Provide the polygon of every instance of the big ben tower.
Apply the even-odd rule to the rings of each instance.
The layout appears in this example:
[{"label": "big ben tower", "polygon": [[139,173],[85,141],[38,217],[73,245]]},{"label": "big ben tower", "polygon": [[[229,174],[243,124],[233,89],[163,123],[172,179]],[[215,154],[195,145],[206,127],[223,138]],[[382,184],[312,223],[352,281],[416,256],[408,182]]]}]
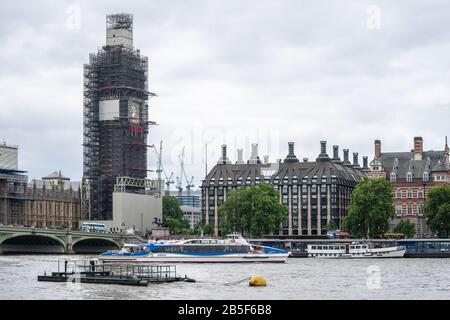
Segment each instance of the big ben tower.
[{"label": "big ben tower", "polygon": [[129,14],[115,14],[106,16],[106,44],[96,53],[89,54],[89,64],[84,65],[83,156],[83,193],[82,200],[83,220],[111,220],[113,207],[112,195],[114,191],[120,189],[135,193],[145,193],[145,186],[142,182],[147,176],[148,99],[153,94],[148,91],[148,58],[141,55],[139,50],[133,47],[133,16]]}]

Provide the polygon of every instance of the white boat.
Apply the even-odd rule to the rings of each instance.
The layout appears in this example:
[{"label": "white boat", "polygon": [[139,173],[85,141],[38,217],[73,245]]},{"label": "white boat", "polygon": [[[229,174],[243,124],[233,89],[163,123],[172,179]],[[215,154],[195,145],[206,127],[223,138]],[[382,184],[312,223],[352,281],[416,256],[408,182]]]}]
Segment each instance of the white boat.
[{"label": "white boat", "polygon": [[110,251],[100,254],[99,259],[105,262],[149,263],[213,263],[274,262],[285,263],[290,254],[288,251],[272,247],[254,245],[249,243],[239,235],[227,235],[227,239],[193,239],[173,241],[152,241],[148,243],[131,244],[127,244],[119,251]]},{"label": "white boat", "polygon": [[404,256],[406,249],[404,246],[378,247],[374,247],[372,243],[365,243],[353,242],[351,243],[338,243],[316,244],[308,244],[307,251],[308,257],[321,258],[400,258]]}]

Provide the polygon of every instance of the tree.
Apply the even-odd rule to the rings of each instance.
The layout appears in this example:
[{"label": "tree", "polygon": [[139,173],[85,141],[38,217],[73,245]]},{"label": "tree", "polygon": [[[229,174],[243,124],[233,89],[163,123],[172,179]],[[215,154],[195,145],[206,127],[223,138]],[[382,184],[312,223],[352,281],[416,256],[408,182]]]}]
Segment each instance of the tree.
[{"label": "tree", "polygon": [[162,200],[163,208],[163,213],[162,211],[163,218],[163,222],[167,224],[169,228],[170,234],[186,234],[188,233],[187,229],[189,229],[189,224],[187,220],[183,217],[183,213],[180,207],[178,200],[173,196],[163,196]]},{"label": "tree", "polygon": [[209,224],[205,225],[202,228],[204,235],[214,235],[214,229],[213,225]]},{"label": "tree", "polygon": [[240,224],[241,226],[241,219],[242,213],[240,209],[240,199],[239,194],[237,190],[231,190],[227,196],[227,200],[219,208],[219,230],[221,234],[226,234],[234,232],[239,232],[241,229]]},{"label": "tree", "polygon": [[405,237],[409,238],[413,238],[415,236],[416,230],[416,225],[408,220],[402,220],[394,227],[393,231],[397,233],[401,233],[405,235]]},{"label": "tree", "polygon": [[448,238],[450,231],[450,185],[446,184],[429,189],[428,196],[425,205],[425,213],[427,224],[432,232],[436,233],[440,237],[444,237]]},{"label": "tree", "polygon": [[337,227],[334,221],[330,221],[326,226],[327,227],[325,227],[327,231],[334,230],[338,229],[337,228]]},{"label": "tree", "polygon": [[179,219],[183,217],[183,214],[178,201],[176,197],[172,196],[163,196],[162,201],[162,209],[163,221],[166,222],[167,217],[173,217],[171,218]]},{"label": "tree", "polygon": [[229,232],[240,232],[246,235],[258,237],[262,235],[271,233],[279,229],[281,222],[287,217],[287,207],[279,203],[278,194],[273,187],[266,183],[263,183],[257,186],[244,188],[239,191],[234,190],[230,192],[224,204],[219,209],[220,218],[221,220],[219,226],[222,234]]},{"label": "tree", "polygon": [[186,229],[189,229],[189,224],[186,219],[175,218],[171,217],[166,217],[166,222],[169,228],[169,230],[171,234],[186,234]]},{"label": "tree", "polygon": [[357,184],[355,189],[352,194],[349,208],[347,216],[343,219],[343,226],[345,230],[358,237],[364,237],[369,236],[373,238],[380,238],[389,228],[389,219],[393,218],[395,214],[395,210],[392,203],[392,184],[383,178],[368,179],[366,178]]}]

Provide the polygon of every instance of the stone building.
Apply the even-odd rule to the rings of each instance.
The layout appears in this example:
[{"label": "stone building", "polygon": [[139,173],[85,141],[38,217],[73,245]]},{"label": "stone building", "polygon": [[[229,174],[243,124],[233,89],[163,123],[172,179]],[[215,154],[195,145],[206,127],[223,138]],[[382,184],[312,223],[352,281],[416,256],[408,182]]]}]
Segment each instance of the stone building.
[{"label": "stone building", "polygon": [[226,199],[227,193],[234,189],[239,189],[246,186],[253,186],[263,182],[269,183],[278,191],[280,202],[288,207],[288,216],[279,231],[279,235],[299,235],[310,236],[326,234],[326,225],[333,221],[339,229],[343,217],[346,215],[350,201],[350,196],[357,182],[367,175],[368,167],[368,158],[363,156],[363,166],[361,167],[358,161],[358,153],[353,153],[353,163],[349,161],[349,149],[344,149],[344,160],[340,159],[338,145],[333,146],[333,158],[328,157],[326,146],[326,142],[322,140],[320,153],[315,161],[309,161],[306,157],[300,162],[294,153],[294,142],[289,142],[289,152],[284,161],[280,160],[270,164],[266,155],[262,163],[258,155],[257,144],[253,144],[250,159],[245,163],[242,158],[243,149],[238,149],[238,159],[233,165],[227,157],[226,145],[222,145],[222,157],[207,175],[202,184],[202,212],[204,224],[213,224],[217,235],[219,226],[218,208]]},{"label": "stone building", "polygon": [[424,151],[422,137],[414,137],[414,148],[406,152],[381,152],[381,140],[375,140],[375,154],[373,159],[370,163],[370,168],[368,174],[369,178],[379,177],[383,177],[389,180],[393,185],[393,205],[395,206],[396,216],[391,222],[392,226],[396,225],[401,219],[407,219],[416,224],[416,237],[423,237],[431,234],[427,227],[424,215],[424,206],[429,189],[434,186],[450,182],[449,149],[446,137],[444,150],[438,151],[431,150]]},{"label": "stone building", "polygon": [[61,172],[55,172],[47,176],[42,178],[42,180],[33,180],[28,185],[26,194],[29,199],[25,203],[23,224],[27,226],[58,228],[62,227],[70,229],[78,229],[81,218],[80,182],[70,182],[70,179],[62,175]]}]

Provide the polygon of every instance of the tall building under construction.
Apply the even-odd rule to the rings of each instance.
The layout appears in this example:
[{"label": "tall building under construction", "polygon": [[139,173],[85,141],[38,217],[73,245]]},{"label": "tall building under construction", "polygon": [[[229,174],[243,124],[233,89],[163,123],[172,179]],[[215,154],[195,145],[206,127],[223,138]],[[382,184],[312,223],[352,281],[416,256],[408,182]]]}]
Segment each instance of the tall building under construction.
[{"label": "tall building under construction", "polygon": [[113,208],[113,192],[118,191],[141,194],[146,192],[147,182],[147,138],[149,122],[148,117],[148,100],[153,94],[148,91],[148,58],[141,55],[139,50],[133,47],[133,16],[129,14],[115,14],[106,16],[106,45],[89,56],[89,64],[84,65],[84,120],[82,203],[83,219],[90,220],[111,220]]}]

